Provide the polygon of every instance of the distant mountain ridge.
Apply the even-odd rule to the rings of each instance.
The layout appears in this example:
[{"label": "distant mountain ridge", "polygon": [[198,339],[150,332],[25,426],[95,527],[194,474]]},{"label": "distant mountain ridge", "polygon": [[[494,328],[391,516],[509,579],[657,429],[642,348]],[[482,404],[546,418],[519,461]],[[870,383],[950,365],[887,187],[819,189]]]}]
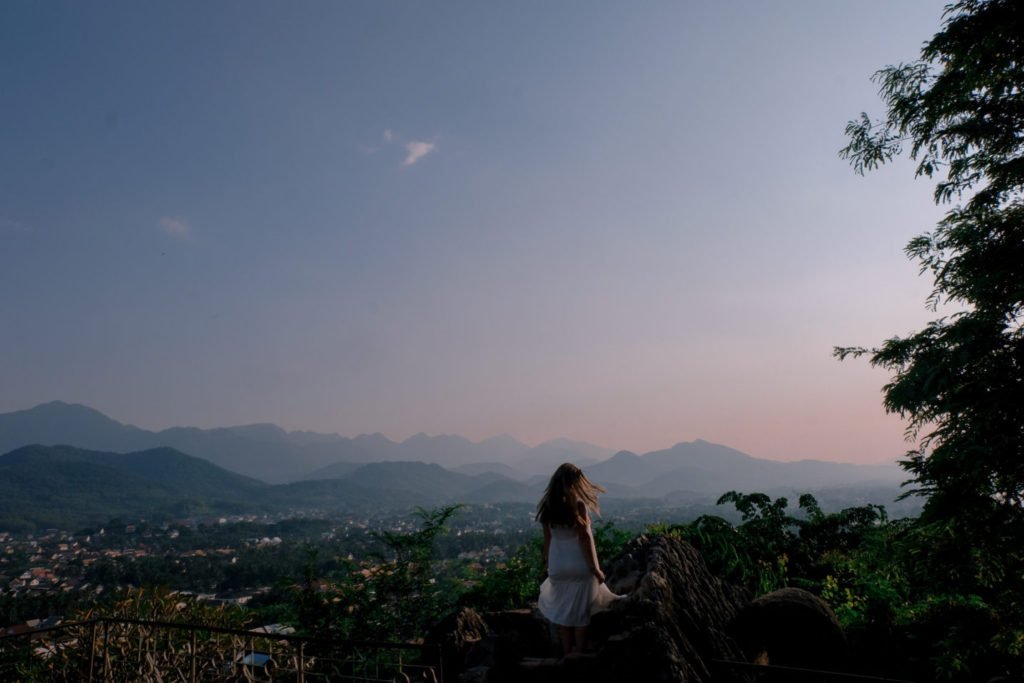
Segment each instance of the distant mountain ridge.
[{"label": "distant mountain ridge", "polygon": [[51,447],[35,445],[20,448],[0,457],[0,524],[9,530],[23,524],[60,527],[69,520],[79,523],[103,521],[115,516],[147,517],[159,513],[170,516],[184,516],[197,509],[226,512],[241,510],[267,488],[266,484],[222,469],[204,460],[186,455],[170,448],[160,448],[128,454],[96,452],[65,446]]},{"label": "distant mountain ridge", "polygon": [[[537,491],[499,475],[485,474],[473,476],[452,472],[434,464],[418,462],[380,462],[359,465],[344,478],[271,485],[224,470],[206,461],[166,447],[127,453],[109,453],[71,447],[31,445],[0,455],[0,531],[53,527],[73,530],[87,524],[103,524],[112,519],[168,519],[225,514],[258,514],[320,511],[324,514],[402,512],[420,506],[464,502],[527,502],[537,497]],[[512,496],[502,488],[510,485]]]},{"label": "distant mountain ridge", "polygon": [[[335,485],[357,497],[369,490],[403,491],[399,498],[456,502],[461,498],[480,502],[536,500],[555,466],[569,460],[585,468],[589,477],[607,488],[610,496],[626,499],[686,498],[716,496],[727,490],[762,491],[808,491],[859,486],[894,488],[907,477],[895,464],[871,466],[819,461],[780,462],[760,459],[720,444],[699,440],[640,455],[562,439],[553,440],[531,448],[506,435],[475,443],[462,437],[416,435],[399,444],[378,433],[353,437],[309,432],[288,432],[270,423],[213,429],[176,427],[156,432],[122,424],[86,406],[52,402],[27,410],[0,414],[0,453],[33,444],[64,445],[100,452],[134,453],[167,447],[263,483],[292,483],[294,491],[306,486],[315,498]],[[344,482],[337,484],[313,483],[318,480]]]},{"label": "distant mountain ridge", "polygon": [[30,444],[66,445],[111,452],[128,452],[160,447],[170,447],[207,460],[225,469],[271,483],[281,483],[305,479],[318,470],[339,463],[361,463],[385,461],[420,461],[455,467],[493,460],[496,450],[502,461],[516,453],[521,461],[516,464],[527,475],[548,472],[566,459],[585,465],[611,456],[613,450],[566,440],[555,440],[532,448],[507,436],[495,437],[478,444],[459,436],[418,434],[403,442],[395,442],[378,433],[353,437],[304,431],[289,432],[273,424],[258,424],[204,430],[192,427],[174,427],[156,432],[121,423],[87,406],[54,401],[23,410],[0,414],[0,454]]},{"label": "distant mountain ridge", "polygon": [[897,465],[861,465],[809,460],[790,462],[781,462],[755,458],[732,448],[698,439],[693,442],[676,444],[672,448],[641,455],[622,450],[610,458],[587,468],[588,478],[613,488],[620,497],[639,496],[662,497],[677,493],[722,492],[729,490],[756,491],[813,490],[828,487],[874,486],[896,486],[907,477]]},{"label": "distant mountain ridge", "polygon": [[[490,471],[474,474],[454,472],[432,463],[393,461],[356,464],[338,477],[272,485],[228,471],[202,459],[166,447],[126,453],[101,452],[73,447],[32,445],[0,455],[0,531],[20,531],[52,527],[72,530],[90,524],[104,524],[113,518],[159,520],[239,514],[374,514],[407,512],[415,507],[457,503],[537,503],[548,477],[539,475],[523,482]],[[639,486],[607,482],[608,494],[603,501],[623,509],[660,500],[661,507],[678,507],[698,503],[708,505],[729,487],[684,491],[669,483],[656,490],[650,482]],[[889,503],[896,494],[895,486],[879,484],[859,492],[872,498],[861,502]],[[639,464],[649,457],[621,454],[607,462],[609,466],[626,460],[636,471],[658,464]],[[692,473],[682,469],[669,472],[675,477],[692,477]],[[604,477],[599,464],[591,468],[598,482]],[[838,498],[851,502],[849,493]],[[765,485],[748,489],[766,491]]]}]

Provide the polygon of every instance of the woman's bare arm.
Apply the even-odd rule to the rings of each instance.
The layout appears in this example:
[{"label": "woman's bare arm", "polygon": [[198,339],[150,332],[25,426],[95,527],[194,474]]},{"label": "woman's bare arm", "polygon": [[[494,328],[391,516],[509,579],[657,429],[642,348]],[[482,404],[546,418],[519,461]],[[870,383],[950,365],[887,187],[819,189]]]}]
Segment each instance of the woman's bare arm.
[{"label": "woman's bare arm", "polygon": [[542,555],[544,569],[546,573],[548,569],[548,562],[551,539],[551,530],[549,525],[546,522],[543,526],[543,546]]},{"label": "woman's bare arm", "polygon": [[585,520],[585,524],[577,527],[578,540],[585,560],[592,574],[598,579],[599,583],[605,582],[605,576],[601,570],[591,526],[589,515],[584,508],[583,515]]}]

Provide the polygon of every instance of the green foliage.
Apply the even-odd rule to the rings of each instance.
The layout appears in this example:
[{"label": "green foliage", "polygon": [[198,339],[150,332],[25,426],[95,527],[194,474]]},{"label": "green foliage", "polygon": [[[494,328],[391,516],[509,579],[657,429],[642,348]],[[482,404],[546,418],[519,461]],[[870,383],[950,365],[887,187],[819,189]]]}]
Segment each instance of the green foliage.
[{"label": "green foliage", "polygon": [[593,527],[594,540],[599,560],[604,564],[618,556],[621,552],[625,544],[633,538],[635,534],[629,531],[617,528],[613,521],[603,521]]},{"label": "green foliage", "polygon": [[544,577],[542,554],[543,540],[540,534],[535,534],[529,541],[520,546],[504,564],[488,569],[466,593],[461,596],[460,603],[481,611],[496,611],[519,608],[536,599],[539,587]]},{"label": "green foliage", "polygon": [[732,503],[743,518],[737,527],[718,515],[703,515],[690,524],[676,527],[675,532],[700,550],[710,569],[728,581],[745,586],[758,595],[788,585],[787,570],[795,539],[794,530],[799,522],[785,513],[788,503],[785,497],[773,501],[763,493],[743,494],[731,490],[720,497],[716,504]]},{"label": "green foliage", "polygon": [[[917,175],[935,180],[935,202],[954,203],[933,232],[913,238],[905,250],[934,281],[929,306],[951,304],[959,310],[906,337],[893,337],[876,349],[837,348],[839,358],[868,353],[872,364],[893,373],[884,390],[884,408],[909,420],[908,437],[916,442],[903,462],[919,492],[928,497],[919,525],[906,537],[909,580],[926,591],[917,604],[958,604],[957,610],[912,610],[907,617],[913,623],[934,625],[932,661],[942,675],[968,678],[1012,668],[1020,672],[1020,634],[1024,628],[1020,596],[1024,591],[1024,386],[1024,38],[1024,4],[1014,0],[962,0],[947,7],[944,28],[925,45],[917,62],[887,67],[875,75],[888,114],[883,121],[872,121],[865,113],[846,127],[850,142],[841,152],[862,174],[906,151],[917,163]],[[965,604],[997,625],[993,636],[985,628],[965,629],[951,617],[964,617]],[[988,653],[994,651],[1005,659],[998,665]]]},{"label": "green foliage", "polygon": [[869,624],[880,605],[890,612],[905,601],[908,587],[905,572],[900,568],[896,549],[905,533],[906,521],[890,522],[882,506],[868,505],[844,509],[834,513],[824,513],[813,496],[806,494],[799,497],[799,515],[789,513],[787,498],[773,499],[762,493],[745,494],[732,491],[720,497],[718,504],[732,503],[741,515],[741,523],[735,526],[720,516],[705,515],[689,524],[674,527],[666,531],[683,538],[697,547],[711,570],[724,579],[745,586],[757,595],[789,585],[803,587],[819,594],[833,605],[844,626],[857,628]]},{"label": "green foliage", "polygon": [[903,546],[909,524],[906,520],[890,521],[881,505],[868,505],[848,508],[834,513],[824,513],[813,496],[806,494],[799,497],[798,511],[790,511],[787,498],[770,499],[766,494],[730,492],[719,498],[719,505],[732,503],[742,518],[736,526],[721,516],[705,515],[691,523],[657,530],[681,537],[699,549],[710,570],[727,581],[746,586],[755,596],[790,585],[807,589],[829,602],[858,652],[863,673],[890,675],[906,671],[906,658],[886,649],[895,644],[902,648],[907,643],[896,622],[912,602],[911,584],[903,567]]}]

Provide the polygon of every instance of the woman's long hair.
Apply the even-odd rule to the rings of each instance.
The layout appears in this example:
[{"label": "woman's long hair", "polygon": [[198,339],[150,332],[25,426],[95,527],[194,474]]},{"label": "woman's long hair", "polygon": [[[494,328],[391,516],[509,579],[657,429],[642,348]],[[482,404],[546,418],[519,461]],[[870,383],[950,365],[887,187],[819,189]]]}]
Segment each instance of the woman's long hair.
[{"label": "woman's long hair", "polygon": [[[571,463],[561,464],[552,476],[542,498],[537,507],[536,519],[544,524],[559,526],[582,526],[586,524],[586,508],[599,514],[598,492],[606,492],[604,488],[591,482],[579,467]],[[581,514],[579,503],[583,504],[584,510]]]}]

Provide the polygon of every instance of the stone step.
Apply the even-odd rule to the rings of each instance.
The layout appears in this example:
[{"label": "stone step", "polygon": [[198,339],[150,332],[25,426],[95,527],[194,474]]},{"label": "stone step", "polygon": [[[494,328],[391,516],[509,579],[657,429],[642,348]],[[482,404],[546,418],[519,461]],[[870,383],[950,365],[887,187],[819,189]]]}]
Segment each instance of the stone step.
[{"label": "stone step", "polygon": [[514,679],[518,683],[571,683],[575,681],[585,682],[593,680],[598,658],[596,654],[576,654],[563,658],[549,657],[545,658],[537,657],[527,657],[520,660]]}]

